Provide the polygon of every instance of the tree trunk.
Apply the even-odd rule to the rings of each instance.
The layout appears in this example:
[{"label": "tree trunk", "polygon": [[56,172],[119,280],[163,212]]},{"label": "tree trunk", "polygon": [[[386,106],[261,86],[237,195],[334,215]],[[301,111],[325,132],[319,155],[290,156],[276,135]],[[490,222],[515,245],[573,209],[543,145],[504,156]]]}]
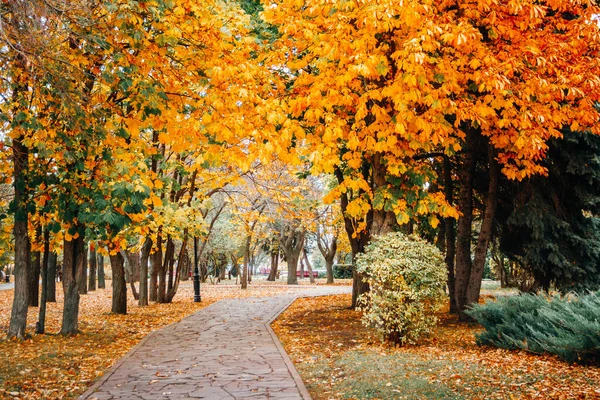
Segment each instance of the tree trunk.
[{"label": "tree trunk", "polygon": [[139,301],[139,296],[134,283],[138,280],[135,276],[140,274],[135,271],[139,271],[139,259],[140,255],[137,253],[126,251],[120,251],[124,259],[124,267],[126,280],[130,285],[131,289],[134,299]]},{"label": "tree trunk", "polygon": [[[450,303],[450,313],[456,314],[458,310],[456,299],[455,284],[455,265],[456,243],[456,234],[455,219],[449,217],[444,220],[444,230],[445,236],[444,240],[445,248],[445,261],[447,269],[447,273],[448,281],[447,281]],[[445,199],[451,206],[454,201],[453,197],[454,187],[452,179],[452,166],[448,156],[444,156],[443,163],[444,187]]]},{"label": "tree trunk", "polygon": [[271,267],[267,281],[275,281],[276,279],[278,267],[279,258],[279,254],[277,253],[271,253]]},{"label": "tree trunk", "polygon": [[498,163],[495,158],[496,154],[495,150],[491,144],[488,146],[489,168],[489,183],[488,192],[485,205],[485,209],[476,247],[473,265],[470,275],[466,295],[466,301],[467,305],[473,304],[478,302],[480,295],[482,279],[490,242],[492,237],[492,229],[497,203],[498,193],[497,195],[500,170]]},{"label": "tree trunk", "polygon": [[160,268],[158,272],[158,282],[157,303],[166,303],[167,285],[167,273],[169,264],[171,260],[174,246],[172,239],[168,236],[164,257],[162,257],[162,263]]},{"label": "tree trunk", "polygon": [[251,237],[248,235],[246,238],[244,245],[243,262],[242,274],[241,279],[241,289],[247,289],[248,285],[248,271],[250,255],[250,249]]},{"label": "tree trunk", "polygon": [[313,276],[313,272],[312,267],[309,260],[305,250],[303,250],[303,253],[304,261],[308,270],[309,274],[309,279],[311,284],[314,284],[315,282],[315,277]]},{"label": "tree trunk", "polygon": [[160,236],[158,239],[159,242],[157,250],[152,254],[150,256],[150,271],[149,294],[149,301],[158,301],[158,278],[159,272],[162,266],[162,250],[160,246]]},{"label": "tree trunk", "polygon": [[30,307],[39,307],[39,293],[40,279],[41,259],[41,255],[39,251],[37,251],[32,253],[28,277],[29,277],[29,293],[28,298]]},{"label": "tree trunk", "polygon": [[88,291],[95,291],[96,289],[97,264],[97,256],[95,244],[90,245],[89,262],[89,270]]},{"label": "tree trunk", "polygon": [[39,305],[40,274],[41,266],[41,253],[38,251],[32,253],[31,261],[29,265],[29,293],[28,298],[30,307],[38,307]]},{"label": "tree trunk", "polygon": [[84,243],[83,256],[83,262],[81,265],[81,275],[82,279],[78,281],[78,289],[80,294],[87,294],[88,267],[87,264],[88,264],[87,259],[88,261],[88,247],[87,243]]},{"label": "tree trunk", "polygon": [[298,280],[296,274],[301,251],[304,245],[304,239],[305,233],[304,229],[300,229],[290,226],[280,232],[280,247],[284,252],[288,266],[288,270],[287,285],[293,285],[298,284]]},{"label": "tree trunk", "polygon": [[44,247],[43,258],[41,266],[41,275],[42,285],[38,321],[36,325],[36,333],[41,334],[45,334],[45,324],[48,287],[48,271],[50,252],[50,233],[48,229],[44,229]]},{"label": "tree trunk", "polygon": [[[171,303],[175,295],[176,295],[181,278],[181,273],[185,263],[189,261],[189,257],[187,257],[187,246],[189,239],[186,231],[183,241],[178,258],[177,265],[174,272],[173,282],[166,295],[165,302],[167,303]],[[172,259],[171,264],[170,270],[174,270],[174,259]],[[174,243],[172,252],[174,253]]]},{"label": "tree trunk", "polygon": [[80,295],[79,292],[78,280],[82,278],[81,274],[83,261],[84,245],[84,240],[81,235],[70,241],[64,241],[63,252],[64,250],[62,281],[64,296],[64,300],[62,326],[60,333],[64,335],[76,334],[78,331],[78,319]]},{"label": "tree trunk", "polygon": [[148,264],[150,253],[152,246],[152,240],[147,237],[141,250],[140,265],[140,275],[139,294],[139,298],[138,302],[139,306],[143,307],[148,305]]},{"label": "tree trunk", "polygon": [[125,278],[124,259],[120,252],[116,252],[116,254],[110,256],[110,260],[112,272],[112,307],[111,311],[116,314],[127,314],[127,294]]},{"label": "tree trunk", "polygon": [[325,261],[326,274],[327,280],[326,284],[333,284],[334,282],[334,275],[333,271],[334,259],[333,257],[331,258],[327,258]]},{"label": "tree trunk", "polygon": [[104,257],[102,254],[98,254],[98,259],[97,257],[98,265],[97,263],[98,273],[98,288],[101,289],[105,289],[106,287],[105,281],[104,264]]},{"label": "tree trunk", "polygon": [[455,270],[455,297],[460,320],[464,320],[469,318],[464,312],[468,306],[467,295],[470,274],[472,269],[471,250],[472,221],[473,217],[473,177],[476,165],[475,155],[476,151],[476,140],[475,133],[471,130],[467,130],[466,135],[466,139],[460,175],[459,208],[461,215],[458,221],[456,249]]},{"label": "tree trunk", "polygon": [[57,267],[57,261],[58,257],[56,252],[51,252],[49,259],[47,281],[47,302],[56,302],[56,289]]}]

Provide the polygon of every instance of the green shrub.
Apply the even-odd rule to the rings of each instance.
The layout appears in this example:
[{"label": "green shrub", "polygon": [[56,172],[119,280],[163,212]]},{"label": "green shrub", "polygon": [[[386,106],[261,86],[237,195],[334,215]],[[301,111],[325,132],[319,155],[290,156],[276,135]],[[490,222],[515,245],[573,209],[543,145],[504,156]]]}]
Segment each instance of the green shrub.
[{"label": "green shrub", "polygon": [[480,305],[476,305],[467,313],[479,322],[486,330],[477,335],[477,343],[481,345],[490,345],[507,349],[520,349],[539,354],[548,353],[557,355],[566,361],[584,363],[600,361],[600,297],[597,292],[579,296],[575,295],[549,297],[544,295],[525,294],[503,298]]},{"label": "green shrub", "polygon": [[400,233],[390,233],[378,238],[366,248],[366,252],[357,256],[357,270],[365,274],[371,290],[359,298],[359,303],[363,312],[363,323],[374,327],[384,339],[397,344],[414,343],[422,336],[430,333],[431,328],[437,321],[433,314],[445,300],[446,267],[442,255],[436,247],[415,236],[407,236]]},{"label": "green shrub", "polygon": [[352,264],[336,264],[333,266],[333,270],[334,278],[337,279],[351,279],[353,276],[352,268]]}]

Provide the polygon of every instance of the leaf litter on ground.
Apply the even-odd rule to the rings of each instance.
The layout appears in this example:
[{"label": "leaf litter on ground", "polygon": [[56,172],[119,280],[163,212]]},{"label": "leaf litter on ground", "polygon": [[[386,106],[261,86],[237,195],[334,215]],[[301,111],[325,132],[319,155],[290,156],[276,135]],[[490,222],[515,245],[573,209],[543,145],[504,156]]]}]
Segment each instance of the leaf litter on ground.
[{"label": "leaf litter on ground", "polygon": [[301,289],[305,282],[298,286],[286,286],[280,283],[257,281],[250,284],[248,290],[242,291],[237,284],[203,284],[201,289],[202,303],[193,303],[193,290],[191,282],[183,282],[172,304],[151,303],[148,307],[139,307],[128,290],[128,315],[110,314],[112,290],[107,280],[107,288],[89,292],[81,297],[79,320],[80,333],[70,337],[59,335],[62,313],[63,299],[61,285],[57,283],[57,303],[48,303],[46,325],[47,334],[41,335],[34,334],[39,308],[29,307],[27,330],[29,337],[26,341],[4,340],[9,324],[12,304],[13,290],[0,290],[0,330],[2,334],[0,341],[0,399],[56,399],[75,398],[81,394],[112,365],[151,332],[173,323],[221,299],[271,296]]},{"label": "leaf litter on ground", "polygon": [[534,355],[530,353],[476,346],[474,334],[482,328],[474,324],[461,323],[446,311],[439,314],[439,322],[432,336],[415,346],[393,347],[382,343],[372,330],[362,325],[360,312],[350,309],[350,294],[317,298],[300,298],[271,325],[294,362],[314,400],[337,399],[423,399],[441,398],[448,399],[600,399],[600,367],[592,366],[572,365],[550,355]]}]

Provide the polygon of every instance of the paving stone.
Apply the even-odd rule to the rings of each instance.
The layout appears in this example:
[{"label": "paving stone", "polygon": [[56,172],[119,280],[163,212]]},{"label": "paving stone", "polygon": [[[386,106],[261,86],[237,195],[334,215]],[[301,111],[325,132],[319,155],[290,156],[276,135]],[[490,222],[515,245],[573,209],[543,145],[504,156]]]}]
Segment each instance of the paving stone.
[{"label": "paving stone", "polygon": [[141,399],[149,400],[170,399],[234,399],[305,400],[311,398],[286,354],[282,354],[265,324],[297,297],[347,293],[351,288],[339,286],[332,287],[301,287],[295,293],[266,298],[222,300],[207,307],[180,322],[152,333],[137,347],[122,359],[79,399],[92,400]]}]

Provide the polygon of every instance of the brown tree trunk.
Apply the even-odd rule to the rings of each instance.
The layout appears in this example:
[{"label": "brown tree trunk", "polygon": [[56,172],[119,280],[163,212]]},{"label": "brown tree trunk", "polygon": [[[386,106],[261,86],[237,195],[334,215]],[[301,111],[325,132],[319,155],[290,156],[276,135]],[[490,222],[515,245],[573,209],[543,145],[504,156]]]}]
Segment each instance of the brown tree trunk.
[{"label": "brown tree trunk", "polygon": [[304,262],[308,270],[309,276],[309,280],[311,284],[314,284],[315,282],[315,278],[313,275],[312,265],[311,265],[305,250],[302,251],[303,254]]},{"label": "brown tree trunk", "polygon": [[472,223],[473,215],[473,180],[476,164],[475,156],[476,152],[476,133],[469,129],[466,133],[466,139],[460,174],[459,208],[461,215],[458,221],[455,266],[455,295],[456,303],[460,320],[468,320],[469,318],[464,312],[468,306],[467,291],[470,274],[472,269],[471,250]]},{"label": "brown tree trunk", "polygon": [[278,268],[279,256],[278,252],[276,253],[271,253],[271,267],[267,281],[275,281],[276,279]]},{"label": "brown tree trunk", "polygon": [[250,249],[251,237],[248,235],[245,240],[244,246],[243,259],[243,263],[241,281],[241,289],[245,290],[248,286],[248,271],[250,255]]},{"label": "brown tree trunk", "polygon": [[41,269],[41,253],[38,251],[32,253],[32,259],[30,264],[29,281],[29,306],[34,307],[38,307],[39,305],[40,273]]},{"label": "brown tree trunk", "polygon": [[172,258],[172,254],[174,251],[174,244],[171,238],[168,236],[164,257],[162,257],[162,263],[160,268],[158,272],[158,282],[157,303],[166,303],[167,287],[167,274],[169,265]]},{"label": "brown tree trunk", "polygon": [[473,304],[479,301],[482,279],[490,242],[492,237],[492,229],[497,203],[497,195],[500,170],[498,163],[495,158],[496,154],[495,150],[491,144],[488,147],[489,175],[489,183],[488,192],[485,204],[485,209],[476,247],[473,264],[469,279],[466,295],[466,299],[467,305]]},{"label": "brown tree trunk", "polygon": [[139,264],[139,259],[140,255],[138,253],[126,251],[121,251],[122,255],[124,259],[124,267],[126,280],[130,285],[131,289],[134,299],[139,301],[139,295],[137,291],[135,286],[135,282],[139,279]]},{"label": "brown tree trunk", "polygon": [[[450,313],[456,314],[458,310],[456,299],[455,284],[455,265],[456,243],[456,233],[455,220],[452,218],[446,218],[444,221],[444,230],[445,236],[444,240],[445,254],[445,261],[447,269],[447,273],[448,281],[447,281],[450,303]],[[448,204],[452,205],[454,200],[453,196],[454,188],[452,177],[452,168],[450,160],[448,156],[444,156],[443,163],[444,187],[445,198]]]},{"label": "brown tree trunk", "polygon": [[[23,206],[23,213],[17,211],[13,228],[15,244],[14,259],[14,268],[13,272],[14,278],[14,295],[10,323],[8,333],[9,338],[15,337],[20,339],[24,339],[27,320],[29,287],[28,282],[30,256],[29,251],[30,247],[28,233],[27,212]],[[15,203],[20,204],[21,200],[19,197],[23,195],[21,191],[15,189]],[[17,168],[17,161],[15,157],[15,171]],[[17,144],[15,140],[13,147]],[[15,172],[15,176],[20,175]]]},{"label": "brown tree trunk", "polygon": [[63,252],[64,250],[62,281],[64,296],[63,316],[61,329],[60,333],[64,335],[76,334],[78,331],[78,325],[79,303],[80,298],[78,280],[82,278],[81,274],[83,261],[84,245],[84,239],[81,235],[70,241],[64,241]]},{"label": "brown tree trunk", "polygon": [[[162,267],[162,249],[159,247],[154,253],[150,255],[150,271],[149,294],[149,301],[158,301],[158,278],[159,272]],[[160,236],[159,239],[160,242]]]},{"label": "brown tree trunk", "polygon": [[112,306],[111,311],[116,314],[127,314],[127,294],[125,278],[124,259],[120,252],[116,252],[116,254],[110,256],[110,260],[112,272]]},{"label": "brown tree trunk", "polygon": [[98,259],[97,257],[98,265],[97,263],[98,273],[98,288],[101,289],[105,289],[106,287],[105,281],[104,262],[104,257],[102,254],[98,254]]},{"label": "brown tree trunk", "polygon": [[[187,246],[189,239],[186,231],[183,241],[178,258],[177,265],[174,272],[173,282],[166,295],[165,302],[167,303],[171,303],[175,295],[176,295],[181,278],[181,273],[185,263],[189,261],[187,254]],[[173,270],[173,266],[174,260],[172,260],[170,269]],[[172,252],[174,253],[174,244]]]},{"label": "brown tree trunk", "polygon": [[298,229],[291,226],[281,231],[280,238],[280,247],[284,252],[288,266],[288,270],[287,285],[293,285],[298,284],[298,280],[296,274],[301,251],[304,245],[304,239],[305,233],[304,229]]},{"label": "brown tree trunk", "polygon": [[47,284],[47,302],[56,302],[56,289],[57,267],[57,260],[58,256],[57,256],[56,252],[51,252],[49,259],[48,269]]},{"label": "brown tree trunk", "polygon": [[148,264],[150,253],[152,246],[152,240],[147,237],[141,250],[140,265],[140,275],[139,294],[139,298],[138,302],[139,306],[148,306]]},{"label": "brown tree trunk", "polygon": [[41,294],[38,321],[36,325],[36,334],[44,334],[45,332],[46,307],[47,303],[48,283],[48,271],[50,252],[50,233],[48,229],[44,229],[44,245],[43,258],[41,266],[41,279],[42,283],[41,288]]},{"label": "brown tree trunk", "polygon": [[89,268],[88,291],[96,291],[97,265],[97,256],[95,244],[90,245],[89,262]]},{"label": "brown tree trunk", "polygon": [[88,261],[88,247],[87,243],[84,243],[83,256],[83,262],[81,265],[81,270],[80,272],[82,279],[78,281],[78,289],[80,294],[87,294],[88,267],[87,264],[88,264],[87,259]]}]

